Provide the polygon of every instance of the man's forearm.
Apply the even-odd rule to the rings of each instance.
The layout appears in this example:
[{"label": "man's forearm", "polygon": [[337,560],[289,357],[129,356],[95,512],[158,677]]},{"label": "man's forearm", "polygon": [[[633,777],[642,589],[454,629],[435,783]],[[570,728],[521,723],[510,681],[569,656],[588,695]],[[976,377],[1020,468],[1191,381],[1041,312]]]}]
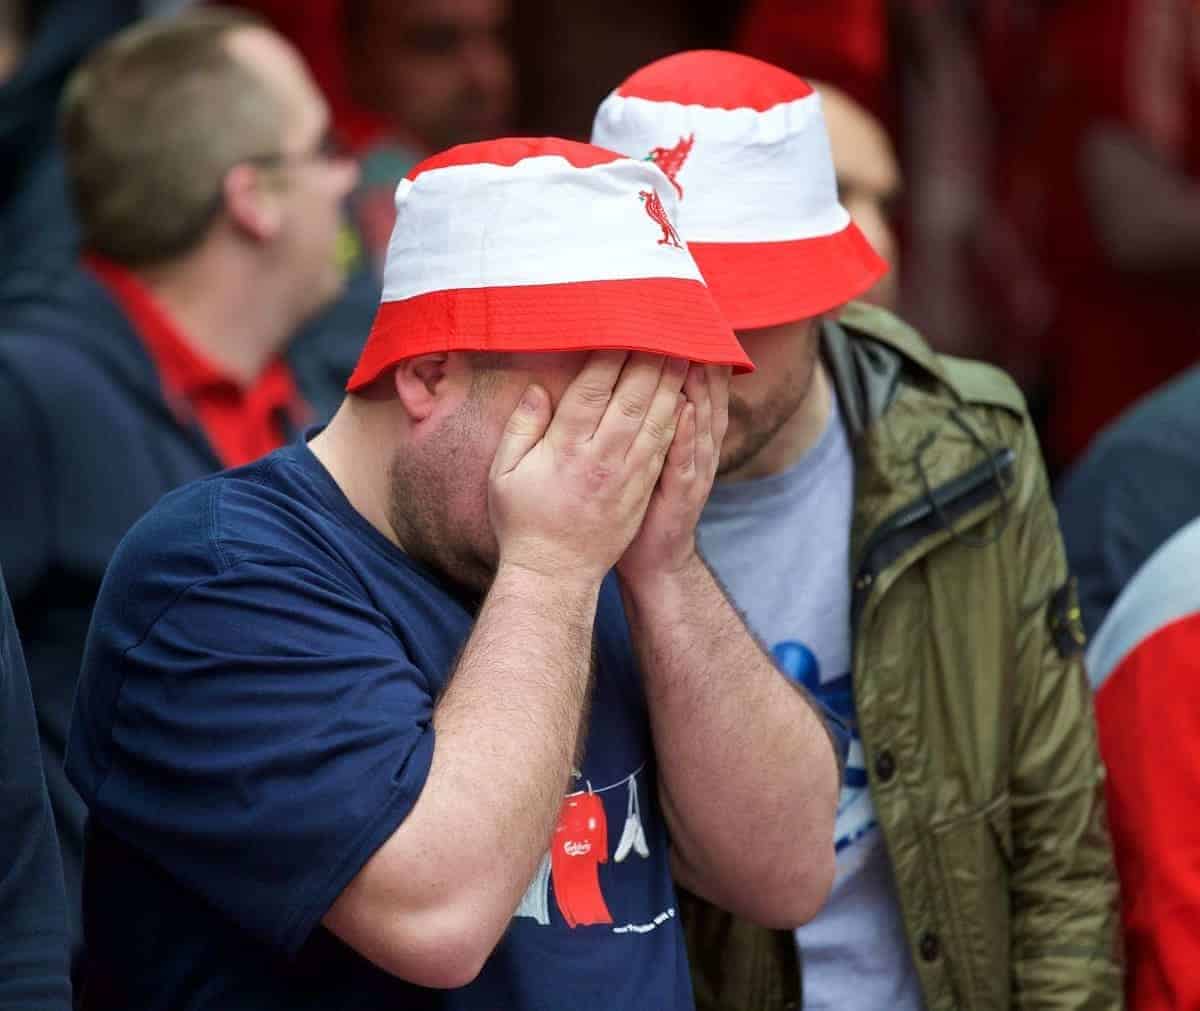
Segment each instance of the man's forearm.
[{"label": "man's forearm", "polygon": [[435,739],[431,768],[415,807],[339,898],[325,919],[326,925],[360,953],[393,974],[427,986],[458,986],[473,978],[501,936],[547,848],[570,775],[588,695],[593,631],[600,585],[548,580],[535,573],[502,566],[484,603],[454,673],[432,716]]},{"label": "man's forearm", "polygon": [[463,832],[473,837],[462,856],[479,861],[474,871],[494,877],[515,908],[549,841],[574,764],[589,687],[593,632],[599,587],[569,583],[551,584],[535,573],[502,568],[485,602],[447,690],[437,706],[433,722],[437,736],[429,789],[444,786],[455,795],[447,798],[447,815],[459,815]]},{"label": "man's forearm", "polygon": [[771,925],[796,925],[815,914],[826,895],[833,876],[833,829],[838,787],[837,761],[824,724],[806,697],[780,673],[749,632],[703,560],[698,557],[680,573],[643,587],[622,586],[634,640],[644,676],[666,813],[673,833],[678,877],[690,889],[735,912]]}]

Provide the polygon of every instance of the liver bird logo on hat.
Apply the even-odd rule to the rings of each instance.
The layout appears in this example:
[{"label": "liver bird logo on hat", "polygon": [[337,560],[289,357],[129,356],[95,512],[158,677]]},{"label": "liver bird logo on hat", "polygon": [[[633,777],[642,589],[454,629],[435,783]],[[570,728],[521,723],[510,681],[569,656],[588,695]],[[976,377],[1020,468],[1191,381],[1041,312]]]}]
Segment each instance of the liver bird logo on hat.
[{"label": "liver bird logo on hat", "polygon": [[667,177],[681,200],[684,194],[681,185],[677,182],[677,177],[688,157],[694,144],[695,137],[693,133],[686,137],[681,137],[678,143],[672,147],[654,147],[645,160],[654,162]]},{"label": "liver bird logo on hat", "polygon": [[677,248],[682,248],[679,235],[669,218],[656,190],[643,190],[638,193],[648,215],[662,228],[662,237],[658,241],[659,245],[671,245]]}]

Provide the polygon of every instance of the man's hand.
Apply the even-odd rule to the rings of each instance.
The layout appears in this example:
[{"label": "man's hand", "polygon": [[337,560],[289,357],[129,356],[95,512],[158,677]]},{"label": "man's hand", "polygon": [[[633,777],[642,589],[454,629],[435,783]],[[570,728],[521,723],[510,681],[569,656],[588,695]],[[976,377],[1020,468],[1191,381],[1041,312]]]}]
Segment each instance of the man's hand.
[{"label": "man's hand", "polygon": [[627,586],[665,574],[679,572],[695,555],[695,529],[716,475],[720,450],[728,424],[728,395],[730,372],[728,367],[693,364],[689,369],[683,389],[686,400],[671,447],[638,534],[618,562],[618,572]]},{"label": "man's hand", "polygon": [[536,385],[527,389],[506,427],[490,472],[490,512],[500,551],[500,564],[516,565],[555,579],[570,576],[598,583],[623,554],[639,528],[673,442],[682,408],[681,392],[688,369],[685,361],[651,355],[604,351],[593,353],[562,397],[552,417],[548,393]]}]

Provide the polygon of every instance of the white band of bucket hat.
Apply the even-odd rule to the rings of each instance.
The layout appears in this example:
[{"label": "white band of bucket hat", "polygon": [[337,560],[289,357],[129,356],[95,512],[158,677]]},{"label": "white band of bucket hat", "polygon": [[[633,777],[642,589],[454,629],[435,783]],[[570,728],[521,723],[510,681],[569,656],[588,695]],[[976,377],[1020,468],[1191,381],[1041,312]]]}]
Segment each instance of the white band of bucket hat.
[{"label": "white band of bucket hat", "polygon": [[[678,217],[676,198],[668,180],[651,164],[620,160],[581,169],[554,155],[527,158],[515,165],[471,164],[429,170],[399,184],[396,195],[397,218],[389,245],[384,275],[383,302],[398,301],[437,291],[648,278],[703,280],[685,246],[663,241],[667,229],[651,214],[643,194],[654,193],[671,223]],[[467,210],[455,197],[468,186],[473,193]],[[589,190],[586,201],[580,199],[581,188]]]},{"label": "white band of bucket hat", "polygon": [[838,200],[837,183],[818,93],[760,111],[747,108],[729,110],[628,97],[613,93],[602,102],[595,119],[592,142],[635,158],[646,158],[654,148],[672,146],[685,138],[694,137],[694,146],[674,179],[683,192],[677,225],[687,241],[707,243],[776,242],[817,238],[842,232],[851,219]]}]

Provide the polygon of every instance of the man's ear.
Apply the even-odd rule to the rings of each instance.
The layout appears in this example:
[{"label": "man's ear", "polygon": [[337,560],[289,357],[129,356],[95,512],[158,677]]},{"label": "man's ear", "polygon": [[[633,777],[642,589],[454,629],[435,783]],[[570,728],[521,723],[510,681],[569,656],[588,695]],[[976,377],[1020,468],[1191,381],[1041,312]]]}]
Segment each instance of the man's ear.
[{"label": "man's ear", "polygon": [[425,421],[434,413],[439,401],[445,399],[450,391],[452,366],[451,357],[448,352],[435,352],[403,360],[394,369],[393,380],[397,396],[406,413],[414,423]]},{"label": "man's ear", "polygon": [[282,203],[276,190],[269,185],[263,171],[250,164],[244,163],[235,166],[227,172],[222,182],[222,189],[226,211],[235,229],[244,235],[261,242],[275,238],[282,226],[283,212]]}]

